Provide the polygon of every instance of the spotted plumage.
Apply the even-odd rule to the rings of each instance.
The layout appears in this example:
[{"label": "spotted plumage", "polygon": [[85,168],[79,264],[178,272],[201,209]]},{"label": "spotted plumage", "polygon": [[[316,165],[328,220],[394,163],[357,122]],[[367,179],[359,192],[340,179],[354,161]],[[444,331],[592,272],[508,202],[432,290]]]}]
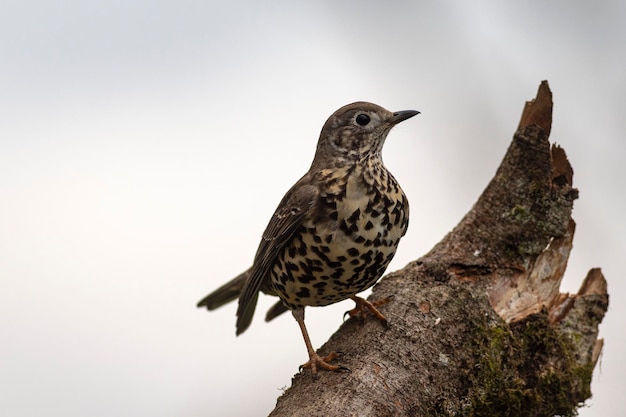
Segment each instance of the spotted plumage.
[{"label": "spotted plumage", "polygon": [[[300,181],[318,184],[318,197],[299,227],[294,233],[290,244],[280,250],[271,268],[269,292],[278,295],[290,310],[306,306],[322,306],[341,301],[370,287],[378,280],[395,253],[400,238],[405,234],[408,224],[408,201],[392,175],[387,172],[379,158],[372,160],[371,158],[331,172],[320,171],[311,173],[312,178],[306,177]],[[381,174],[375,177],[365,173],[378,170]]]},{"label": "spotted plumage", "polygon": [[417,111],[390,112],[372,103],[358,102],[340,108],[327,121],[322,129],[313,162],[308,172],[286,193],[264,232],[251,268],[203,299],[198,305],[213,309],[238,297],[237,334],[243,333],[250,324],[255,309],[259,291],[279,297],[281,301],[268,312],[265,319],[269,320],[287,310],[291,310],[302,330],[310,359],[306,367],[337,370],[343,367],[331,365],[317,355],[311,345],[304,323],[304,307],[309,306],[323,306],[350,298],[356,301],[358,308],[367,307],[380,318],[385,318],[369,303],[355,295],[372,286],[381,276],[394,255],[399,242],[408,228],[409,208],[407,199],[399,185],[383,164],[381,153],[387,135],[394,125],[415,115]]}]

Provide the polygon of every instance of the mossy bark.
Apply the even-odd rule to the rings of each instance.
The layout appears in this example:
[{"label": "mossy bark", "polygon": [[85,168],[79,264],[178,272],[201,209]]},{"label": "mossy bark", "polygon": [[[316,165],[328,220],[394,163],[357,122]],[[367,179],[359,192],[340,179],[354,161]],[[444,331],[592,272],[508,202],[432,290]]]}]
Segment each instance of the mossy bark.
[{"label": "mossy bark", "polygon": [[575,225],[571,217],[573,202],[579,194],[572,186],[573,172],[562,148],[549,145],[552,109],[552,97],[547,82],[542,82],[535,100],[526,104],[519,127],[503,161],[492,180],[473,208],[449,234],[427,254],[399,271],[389,274],[375,286],[371,300],[393,296],[393,300],[380,309],[389,321],[386,327],[376,320],[347,320],[320,350],[323,355],[331,351],[344,352],[340,361],[352,372],[320,372],[316,379],[306,370],[294,377],[292,386],[278,400],[273,416],[536,416],[575,415],[577,406],[590,396],[591,376],[602,346],[598,336],[598,327],[608,307],[606,283],[599,269],[591,270],[577,295],[559,294],[559,287],[572,245]]}]

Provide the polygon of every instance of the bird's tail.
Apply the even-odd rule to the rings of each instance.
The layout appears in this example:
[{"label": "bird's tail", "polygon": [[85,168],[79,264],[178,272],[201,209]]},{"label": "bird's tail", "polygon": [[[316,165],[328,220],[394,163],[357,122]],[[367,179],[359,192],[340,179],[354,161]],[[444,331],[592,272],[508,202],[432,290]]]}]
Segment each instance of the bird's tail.
[{"label": "bird's tail", "polygon": [[272,306],[267,312],[265,319],[266,323],[272,320],[276,317],[289,310],[281,300],[280,300]]},{"label": "bird's tail", "polygon": [[[249,276],[251,268],[240,274],[208,295],[199,302],[198,301],[197,307],[205,307],[209,310],[214,310],[234,300],[238,299],[241,294],[243,287]],[[289,310],[280,300],[270,308],[266,314],[265,321],[269,321]]]},{"label": "bird's tail", "polygon": [[250,269],[248,269],[214,291],[201,300],[197,305],[199,307],[205,307],[209,310],[213,310],[238,298],[249,275]]}]

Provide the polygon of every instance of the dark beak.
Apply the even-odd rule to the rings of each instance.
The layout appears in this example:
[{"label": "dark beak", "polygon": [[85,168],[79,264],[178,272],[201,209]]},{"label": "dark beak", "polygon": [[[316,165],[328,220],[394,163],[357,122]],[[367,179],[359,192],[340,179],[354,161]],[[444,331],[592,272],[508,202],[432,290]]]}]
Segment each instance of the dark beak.
[{"label": "dark beak", "polygon": [[389,122],[392,126],[397,124],[410,118],[420,113],[419,111],[411,110],[405,110],[403,111],[394,112],[392,117]]}]

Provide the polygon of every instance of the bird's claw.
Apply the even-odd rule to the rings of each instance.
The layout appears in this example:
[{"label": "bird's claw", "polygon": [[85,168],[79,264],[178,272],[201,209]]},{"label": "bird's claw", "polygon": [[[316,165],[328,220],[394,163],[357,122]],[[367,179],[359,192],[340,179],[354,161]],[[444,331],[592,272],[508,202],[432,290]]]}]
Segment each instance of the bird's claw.
[{"label": "bird's claw", "polygon": [[394,297],[392,294],[382,299],[372,302],[356,296],[350,298],[356,303],[355,307],[351,310],[345,312],[343,316],[344,322],[347,314],[351,317],[358,317],[362,322],[365,318],[369,312],[386,326],[388,325],[387,318],[376,308],[382,305],[389,303]]},{"label": "bird's claw", "polygon": [[316,353],[314,353],[307,362],[299,366],[299,371],[302,371],[304,369],[311,369],[312,374],[317,378],[317,370],[322,369],[330,371],[344,371],[351,372],[350,368],[340,365],[331,365],[329,362],[339,357],[344,353],[341,352],[332,352],[323,358]]}]

